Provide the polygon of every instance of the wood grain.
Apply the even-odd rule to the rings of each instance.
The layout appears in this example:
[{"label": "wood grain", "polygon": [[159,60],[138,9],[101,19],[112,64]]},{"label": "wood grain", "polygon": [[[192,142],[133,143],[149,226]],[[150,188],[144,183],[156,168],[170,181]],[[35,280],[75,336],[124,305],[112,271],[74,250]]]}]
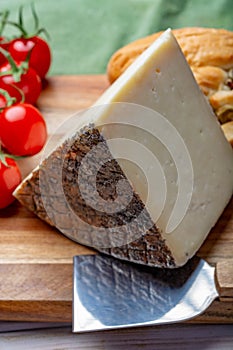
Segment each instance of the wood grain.
[{"label": "wood grain", "polygon": [[231,261],[224,260],[217,263],[216,274],[216,279],[221,299],[225,298],[224,300],[228,298],[233,298],[233,265]]},{"label": "wood grain", "polygon": [[[0,320],[41,321],[62,322],[71,320],[72,292],[72,261],[74,255],[95,253],[94,251],[78,244],[66,238],[60,233],[40,220],[16,202],[5,210],[0,211]],[[64,76],[49,78],[47,86],[43,92],[37,106],[43,111],[50,135],[56,132],[57,127],[72,114],[91,105],[108,86],[106,76]],[[233,323],[233,304],[230,295],[232,295],[232,281],[230,277],[233,265],[233,201],[232,199],[220,219],[197,254],[212,264],[218,263],[220,268],[218,277],[223,299],[215,301],[205,313],[191,322],[216,322]],[[23,175],[27,175],[38,163],[43,155],[39,154],[37,156],[21,160],[20,165]]]}]

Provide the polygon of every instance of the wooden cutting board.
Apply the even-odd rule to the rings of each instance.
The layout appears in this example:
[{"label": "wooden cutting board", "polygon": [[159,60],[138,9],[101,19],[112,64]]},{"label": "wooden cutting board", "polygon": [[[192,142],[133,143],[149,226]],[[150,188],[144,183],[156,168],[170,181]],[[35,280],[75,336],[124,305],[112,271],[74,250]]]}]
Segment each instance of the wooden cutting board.
[{"label": "wooden cutting board", "polygon": [[[93,251],[70,240],[40,220],[16,202],[5,210],[0,211],[0,320],[41,321],[71,321],[72,315],[72,260],[74,255],[93,253]],[[61,76],[49,78],[48,83],[42,94],[37,106],[42,110],[47,122],[49,134],[55,133],[58,126],[67,118],[78,110],[91,106],[108,85],[106,77],[101,75],[90,76]],[[228,290],[233,287],[229,281],[233,272],[233,199],[197,254],[212,264],[218,263],[222,273],[221,287],[224,292],[225,297],[214,302],[205,313],[191,322],[222,322],[233,323],[233,299],[228,296]],[[28,174],[39,162],[41,155],[19,161],[23,176]]]}]

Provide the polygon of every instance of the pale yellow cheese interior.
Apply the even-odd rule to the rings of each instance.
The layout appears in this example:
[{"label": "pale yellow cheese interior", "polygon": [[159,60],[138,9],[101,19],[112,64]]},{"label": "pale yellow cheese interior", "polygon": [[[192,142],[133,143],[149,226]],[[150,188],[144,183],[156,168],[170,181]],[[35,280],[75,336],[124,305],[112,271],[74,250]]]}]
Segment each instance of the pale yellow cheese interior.
[{"label": "pale yellow cheese interior", "polygon": [[[121,166],[125,174],[132,184],[135,191],[139,194],[152,218],[161,231],[162,235],[171,251],[177,265],[182,265],[196,252],[218,219],[232,195],[233,185],[233,152],[225,138],[215,116],[199,88],[185,59],[171,31],[167,31],[141,55],[134,63],[102,96],[97,102],[95,106],[102,106],[97,113],[87,112],[81,123],[93,122],[98,125],[104,136],[108,139],[120,138],[134,141],[148,149],[154,154],[159,164],[155,164],[142,152],[134,152],[133,141],[125,151],[129,157],[139,161],[148,177],[152,176],[152,187],[148,188],[148,180],[141,170],[132,162],[119,158],[119,154],[124,153],[124,143],[120,142],[113,147],[109,144],[110,150]],[[186,199],[190,197],[190,203],[182,220],[172,232],[167,232],[167,226],[180,189],[183,190],[180,203],[177,209],[181,208]],[[153,116],[153,111],[158,111],[172,126],[163,128]],[[159,172],[159,165],[165,173],[167,191],[163,211],[159,213],[164,200],[164,191]],[[174,155],[181,146],[182,140],[186,148],[186,153],[181,154],[180,159],[174,160],[169,149],[174,151]],[[123,102],[137,104],[149,109],[143,113],[141,107],[130,106],[108,105],[115,102]],[[122,125],[124,118],[131,118],[133,126]],[[180,171],[182,176],[178,178],[176,161],[179,163]],[[173,127],[180,136],[176,140]],[[153,136],[158,135],[158,127],[161,140]],[[166,140],[166,145],[162,144],[161,139]]]}]

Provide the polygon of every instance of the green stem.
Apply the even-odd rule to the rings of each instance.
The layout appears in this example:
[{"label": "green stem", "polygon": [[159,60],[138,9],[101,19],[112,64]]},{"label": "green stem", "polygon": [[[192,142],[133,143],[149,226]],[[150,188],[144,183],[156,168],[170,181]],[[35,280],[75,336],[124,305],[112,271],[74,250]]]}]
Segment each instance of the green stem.
[{"label": "green stem", "polygon": [[23,26],[23,6],[21,5],[19,9],[19,24],[22,28]]},{"label": "green stem", "polygon": [[3,89],[0,89],[0,94],[1,94],[5,97],[6,101],[6,106],[2,108],[0,108],[0,112],[1,112],[6,108],[10,107],[11,106],[16,102],[16,98],[15,97],[11,97],[7,91]]},{"label": "green stem", "polygon": [[7,106],[8,107],[15,103],[16,102],[16,98],[15,97],[11,97],[7,91],[3,89],[0,88],[0,94],[1,94],[6,98]]},{"label": "green stem", "polygon": [[0,49],[0,51],[8,61],[11,66],[11,67],[13,71],[17,71],[18,69],[18,68],[14,60],[8,51],[4,50],[1,46]]},{"label": "green stem", "polygon": [[34,3],[31,3],[31,10],[34,20],[34,22],[35,32],[38,33],[39,27],[39,20],[38,16],[36,12]]},{"label": "green stem", "polygon": [[4,166],[9,167],[9,166],[6,161],[6,156],[1,150],[0,148],[0,161]]},{"label": "green stem", "polygon": [[18,29],[21,33],[21,37],[25,38],[26,39],[36,36],[43,32],[48,40],[50,38],[47,31],[43,28],[39,28],[39,18],[36,12],[34,3],[32,3],[31,6],[31,10],[34,21],[34,33],[29,34],[27,30],[25,28],[23,17],[23,6],[20,6],[19,11],[18,23],[11,21],[7,21],[8,24],[12,25]]},{"label": "green stem", "polygon": [[21,96],[21,101],[19,102],[24,103],[25,101],[25,95],[23,91],[14,84],[8,84],[10,85],[15,89],[18,91]]},{"label": "green stem", "polygon": [[12,21],[7,21],[7,23],[12,25],[16,27],[18,29],[19,29],[23,37],[27,38],[28,36],[27,31],[19,24]]},{"label": "green stem", "polygon": [[19,82],[21,80],[21,76],[24,72],[24,71],[28,69],[28,59],[20,64],[20,66],[17,66],[14,60],[9,52],[0,47],[0,52],[2,53],[9,63],[11,67],[11,69],[0,73],[0,76],[11,75],[13,76],[15,82]]},{"label": "green stem", "polygon": [[1,146],[0,149],[0,162],[4,164],[7,167],[11,167],[7,164],[6,159],[7,158],[9,158],[17,161],[18,160],[24,158],[23,156],[17,156],[5,153],[1,150]]},{"label": "green stem", "polygon": [[5,26],[7,22],[7,19],[9,15],[9,10],[7,10],[1,13],[2,19],[0,23],[0,35],[1,37]]},{"label": "green stem", "polygon": [[38,28],[37,35],[38,35],[42,33],[44,33],[44,34],[46,38],[46,39],[50,40],[51,38],[48,32],[45,28],[40,28],[39,30]]}]

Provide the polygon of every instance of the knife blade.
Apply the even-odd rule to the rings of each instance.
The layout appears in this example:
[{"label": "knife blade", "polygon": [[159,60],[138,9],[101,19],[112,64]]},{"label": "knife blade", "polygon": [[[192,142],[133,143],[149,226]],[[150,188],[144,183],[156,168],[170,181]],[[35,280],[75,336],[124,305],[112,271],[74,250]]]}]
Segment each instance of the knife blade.
[{"label": "knife blade", "polygon": [[202,313],[219,295],[215,281],[215,269],[202,259],[195,257],[184,266],[173,270],[149,267],[126,262],[104,255],[74,256],[73,291],[73,332],[82,332],[151,325],[181,322],[192,318]]}]

